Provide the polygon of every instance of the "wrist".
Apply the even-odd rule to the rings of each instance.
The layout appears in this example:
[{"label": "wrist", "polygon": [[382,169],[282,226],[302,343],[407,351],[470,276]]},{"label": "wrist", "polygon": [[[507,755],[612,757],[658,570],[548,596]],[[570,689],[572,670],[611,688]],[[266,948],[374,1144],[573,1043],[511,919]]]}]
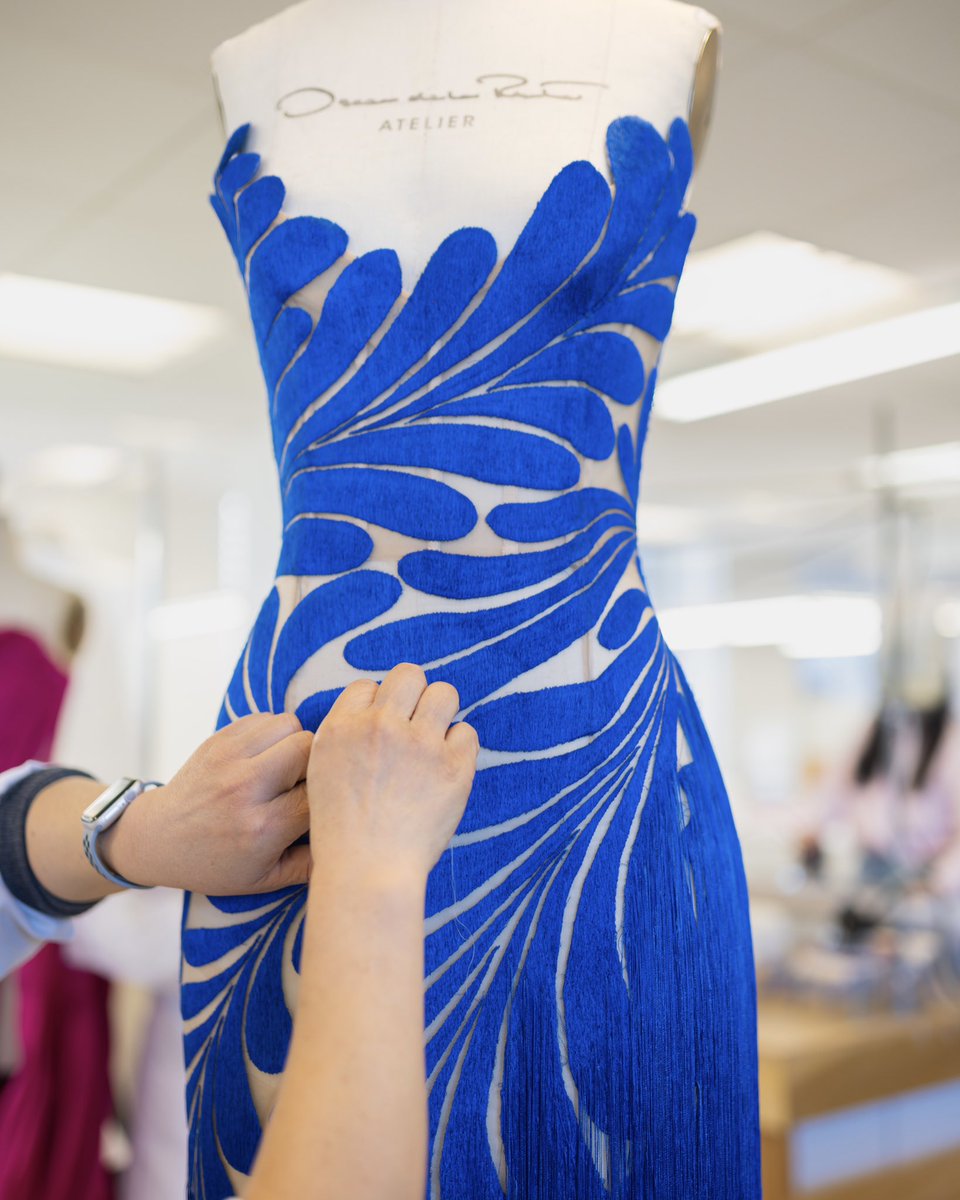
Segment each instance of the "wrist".
[{"label": "wrist", "polygon": [[323,854],[312,863],[307,906],[315,912],[325,911],[327,920],[334,911],[343,919],[357,925],[372,923],[382,931],[412,924],[422,927],[426,897],[426,874],[414,865],[400,862],[380,862],[357,856]]},{"label": "wrist", "polygon": [[367,851],[350,853],[337,846],[311,845],[312,864],[311,881],[336,890],[345,889],[352,893],[397,900],[408,898],[420,901],[425,900],[426,883],[429,868],[415,857],[393,854],[388,857],[371,854]]},{"label": "wrist", "polygon": [[163,787],[153,787],[140,794],[109,828],[99,835],[97,845],[98,854],[107,868],[138,887],[163,886],[162,869],[157,869],[162,843],[154,815]]},{"label": "wrist", "polygon": [[87,773],[68,768],[48,767],[28,774],[3,796],[0,806],[0,846],[4,847],[2,878],[12,894],[23,903],[47,915],[61,917],[78,915],[107,894],[85,860],[75,831],[79,812],[103,787]]}]

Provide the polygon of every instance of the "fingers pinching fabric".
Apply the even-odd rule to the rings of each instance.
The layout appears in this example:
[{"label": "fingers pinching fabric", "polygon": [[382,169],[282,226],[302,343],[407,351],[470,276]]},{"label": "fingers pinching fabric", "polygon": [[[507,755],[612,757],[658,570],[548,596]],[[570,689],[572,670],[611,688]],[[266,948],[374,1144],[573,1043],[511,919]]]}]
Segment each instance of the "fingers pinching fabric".
[{"label": "fingers pinching fabric", "polygon": [[[344,686],[408,660],[459,689],[461,712],[481,738],[477,773],[462,825],[427,881],[425,1031],[430,1117],[429,1200],[760,1200],[754,967],[741,851],[722,777],[690,685],[660,632],[635,540],[640,472],[659,359],[696,221],[683,207],[693,164],[688,126],[678,117],[664,137],[642,117],[617,117],[605,131],[610,180],[588,161],[572,161],[555,174],[505,257],[485,228],[459,227],[442,241],[407,294],[393,249],[348,256],[349,233],[327,218],[284,214],[284,184],[245,148],[249,126],[232,134],[217,170],[212,200],[243,275],[266,387],[284,509],[277,573],[226,691],[220,725],[254,711],[292,710],[314,730]],[[190,1130],[190,1196],[215,1200],[242,1190],[287,1053],[297,983],[305,889],[252,897],[186,897],[183,931],[183,1002]]]}]

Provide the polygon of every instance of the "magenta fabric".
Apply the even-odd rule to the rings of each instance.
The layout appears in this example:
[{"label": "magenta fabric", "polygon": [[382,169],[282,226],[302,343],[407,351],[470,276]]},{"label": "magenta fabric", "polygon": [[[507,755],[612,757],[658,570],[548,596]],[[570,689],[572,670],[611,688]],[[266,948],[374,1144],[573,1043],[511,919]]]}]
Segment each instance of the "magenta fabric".
[{"label": "magenta fabric", "polygon": [[29,633],[19,630],[0,630],[0,771],[12,768],[31,758],[47,760],[50,755],[57,722],[69,678],[52,660],[40,642]]},{"label": "magenta fabric", "polygon": [[64,961],[59,945],[48,945],[18,971],[24,1066],[0,1094],[0,1197],[4,1200],[113,1200],[113,1179],[101,1166],[99,1156],[100,1128],[113,1109],[108,1074],[109,1036],[107,1003],[109,983],[91,972],[74,969]]},{"label": "magenta fabric", "polygon": [[[100,1163],[100,1130],[112,1110],[109,1074],[108,982],[100,976],[69,966],[57,945],[49,945],[17,971],[22,1059],[20,1068],[0,1093],[0,1200],[113,1200],[113,1179]],[[68,680],[35,637],[20,630],[0,630],[0,770],[15,766],[28,759],[48,760]]]}]

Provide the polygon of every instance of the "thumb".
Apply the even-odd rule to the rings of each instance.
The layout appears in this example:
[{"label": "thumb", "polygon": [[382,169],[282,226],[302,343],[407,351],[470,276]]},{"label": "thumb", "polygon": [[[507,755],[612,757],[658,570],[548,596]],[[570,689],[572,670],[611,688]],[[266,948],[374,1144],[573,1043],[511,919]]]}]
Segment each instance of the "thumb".
[{"label": "thumb", "polygon": [[312,862],[309,844],[289,846],[279,858],[258,882],[256,892],[266,892],[308,883],[312,866]]}]

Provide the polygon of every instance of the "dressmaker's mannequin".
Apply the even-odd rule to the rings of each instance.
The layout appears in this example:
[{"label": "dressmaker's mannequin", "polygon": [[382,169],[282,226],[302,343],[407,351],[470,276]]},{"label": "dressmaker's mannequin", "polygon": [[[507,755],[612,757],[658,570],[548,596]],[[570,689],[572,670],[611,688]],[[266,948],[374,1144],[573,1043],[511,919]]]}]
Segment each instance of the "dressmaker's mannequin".
[{"label": "dressmaker's mannequin", "polygon": [[[15,1012],[14,1024],[0,1030],[0,1071],[15,1066],[0,1095],[0,1196],[43,1196],[50,1200],[85,1200],[106,1195],[109,1177],[98,1159],[98,1134],[110,1106],[107,1067],[107,985],[103,980],[68,966],[59,946],[52,945],[0,984],[0,1023],[5,1024]],[[82,636],[84,610],[78,597],[31,574],[20,562],[15,535],[0,515],[0,769],[12,768],[28,760],[50,760],[71,663]],[[69,1086],[80,1090],[85,1103],[73,1107],[60,1103]],[[50,1155],[50,1142],[57,1144],[57,1156]],[[61,1020],[68,1006],[71,1020]]]},{"label": "dressmaker's mannequin", "polygon": [[[760,1200],[755,981],[743,861],[722,776],[686,677],[658,628],[635,543],[641,460],[660,356],[696,220],[684,202],[709,119],[718,53],[718,21],[700,7],[658,0],[309,0],[222,45],[212,57],[229,142],[214,175],[213,205],[244,277],[266,386],[285,520],[277,571],[227,689],[218,724],[286,708],[315,730],[344,686],[408,660],[457,687],[461,711],[480,736],[477,772],[464,821],[426,884],[424,1005],[431,1200]],[[188,895],[183,926],[183,1007],[190,1130],[190,1199],[242,1193],[284,1064],[296,1003],[303,894],[294,890],[251,906],[241,898]]]},{"label": "dressmaker's mannequin", "polygon": [[221,45],[211,57],[226,132],[247,121],[253,126],[247,148],[262,155],[266,169],[282,177],[286,186],[285,215],[305,213],[333,219],[349,233],[351,256],[385,245],[397,250],[407,291],[444,235],[462,225],[475,224],[491,231],[505,256],[551,176],[568,161],[584,157],[606,174],[605,130],[612,118],[638,112],[665,135],[675,116],[688,120],[695,157],[699,161],[711,116],[719,52],[719,21],[703,8],[668,0],[435,0],[306,0]]}]

